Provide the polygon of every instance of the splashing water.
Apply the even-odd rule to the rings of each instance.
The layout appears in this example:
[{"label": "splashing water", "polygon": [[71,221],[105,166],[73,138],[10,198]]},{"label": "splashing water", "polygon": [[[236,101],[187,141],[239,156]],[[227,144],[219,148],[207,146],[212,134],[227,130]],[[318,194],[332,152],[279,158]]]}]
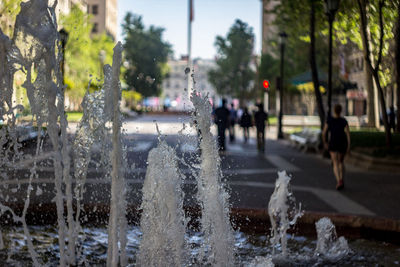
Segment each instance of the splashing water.
[{"label": "splashing water", "polygon": [[124,166],[123,159],[123,153],[121,135],[121,114],[119,109],[120,105],[121,91],[119,78],[122,61],[122,45],[119,41],[114,48],[112,71],[104,73],[111,77],[106,79],[111,83],[104,86],[110,86],[111,90],[106,90],[111,98],[111,101],[106,102],[105,111],[112,116],[111,118],[113,123],[112,130],[112,141],[113,147],[111,155],[112,172],[111,173],[111,192],[110,215],[108,227],[108,241],[107,266],[117,266],[119,262],[123,266],[127,265],[126,246],[127,242],[126,235],[127,225],[126,214],[126,186],[122,167]]},{"label": "splashing water", "polygon": [[[14,114],[16,110],[21,110],[21,106],[12,106],[13,82],[15,72],[20,72],[25,79],[22,85],[26,90],[32,114],[35,118],[39,129],[35,157],[41,152],[41,128],[45,124],[54,152],[53,162],[54,166],[54,182],[56,194],[55,199],[57,210],[58,240],[60,255],[59,266],[76,265],[77,238],[80,227],[79,223],[80,201],[82,197],[89,159],[89,151],[99,126],[107,120],[113,120],[113,125],[112,186],[113,195],[111,203],[115,211],[111,211],[110,232],[110,264],[117,265],[117,261],[126,266],[124,243],[126,243],[124,232],[126,228],[123,178],[120,173],[122,157],[120,134],[120,113],[118,108],[111,109],[110,106],[117,107],[121,93],[119,85],[119,71],[121,60],[122,46],[119,42],[114,50],[113,67],[108,66],[105,70],[106,81],[104,85],[105,91],[98,94],[106,94],[111,103],[105,105],[103,96],[93,96],[92,107],[87,107],[82,121],[74,144],[76,155],[74,176],[78,180],[74,188],[70,171],[71,166],[70,157],[70,146],[67,134],[67,122],[64,107],[64,87],[60,70],[62,58],[62,52],[55,12],[57,1],[50,7],[47,0],[33,0],[21,3],[21,10],[16,19],[13,38],[11,40],[0,31],[0,57],[2,64],[0,71],[0,120],[8,124],[1,128],[1,145],[8,144],[8,149],[2,150],[1,166],[7,165],[11,155],[15,159],[19,154],[20,145],[17,139]],[[37,161],[34,159],[29,178],[24,206],[21,215],[16,214],[13,209],[1,203],[1,213],[10,212],[14,221],[22,223],[29,253],[35,266],[42,265],[34,248],[25,217],[30,204],[33,178],[37,177],[36,170]],[[88,112],[93,112],[95,105],[106,110],[105,116],[101,116],[102,112],[94,114],[99,116],[96,122]],[[91,97],[87,95],[85,104],[89,105]],[[120,243],[120,260],[118,250],[116,243]],[[39,186],[36,193],[40,195],[41,190]],[[6,179],[8,174],[2,174],[2,178]],[[3,202],[8,202],[6,197]],[[63,212],[66,205],[66,213]]]},{"label": "splashing water", "polygon": [[268,209],[271,225],[271,238],[270,240],[273,247],[273,250],[275,254],[275,249],[279,244],[281,248],[282,255],[287,255],[287,232],[290,227],[294,225],[299,217],[302,216],[301,206],[296,210],[295,204],[295,200],[293,195],[289,187],[290,178],[285,171],[280,171],[282,172],[278,172],[278,178],[275,184],[275,188],[273,193],[270,198]]},{"label": "splashing water", "polygon": [[330,219],[326,217],[325,217],[316,222],[317,240],[317,244],[315,252],[317,256],[321,255],[329,259],[334,259],[336,260],[347,255],[350,251],[347,241],[344,237],[337,238],[336,230],[334,225]]},{"label": "splashing water", "polygon": [[208,252],[207,261],[214,266],[234,266],[234,260],[233,231],[229,219],[229,210],[228,195],[221,182],[221,176],[220,159],[215,140],[210,130],[211,124],[211,106],[207,96],[203,97],[194,89],[190,97],[195,109],[193,116],[201,133],[200,143],[201,155],[201,170],[197,180],[198,195],[197,197],[202,209],[201,227],[204,234],[205,243],[203,250]]},{"label": "splashing water", "polygon": [[[0,122],[5,124],[0,129],[0,167],[9,170],[17,160],[26,159],[22,152],[17,132],[16,113],[24,110],[22,105],[13,105],[13,81],[15,73],[21,73],[25,79],[21,86],[26,90],[31,110],[39,129],[46,125],[53,152],[55,199],[57,210],[58,251],[59,266],[86,264],[81,257],[83,228],[79,225],[88,168],[91,158],[91,152],[96,142],[103,141],[101,149],[102,163],[106,168],[105,176],[111,180],[111,202],[107,241],[107,266],[126,266],[128,261],[126,251],[127,242],[126,199],[126,185],[123,171],[126,165],[125,150],[122,144],[120,101],[121,93],[119,78],[122,54],[122,46],[119,42],[114,49],[113,64],[104,66],[104,84],[102,90],[86,94],[82,104],[84,113],[71,148],[67,135],[67,122],[64,107],[64,87],[60,70],[62,52],[55,14],[56,1],[50,7],[48,0],[30,0],[21,4],[21,10],[16,20],[14,34],[11,39],[0,31]],[[181,266],[187,264],[188,246],[184,239],[187,223],[184,216],[182,183],[185,178],[178,169],[178,163],[184,163],[184,159],[178,158],[175,150],[160,140],[158,146],[150,152],[143,194],[141,226],[143,234],[137,259],[140,266]],[[199,135],[201,155],[199,168],[187,165],[197,182],[197,200],[202,209],[201,230],[204,240],[198,261],[213,266],[235,266],[234,234],[229,219],[229,196],[222,182],[221,164],[215,140],[210,131],[211,123],[211,106],[206,95],[202,97],[198,91],[192,90],[191,99],[195,109],[193,116]],[[287,255],[287,232],[302,214],[301,207],[295,208],[293,195],[289,187],[290,177],[284,172],[280,172],[268,208],[272,227],[270,240],[275,254],[275,248],[280,246],[283,255]],[[7,183],[3,183],[4,189],[0,194],[0,215],[10,213],[13,221],[22,225],[23,237],[19,243],[25,242],[34,266],[44,265],[36,251],[31,233],[26,222],[27,209],[31,206],[32,180],[38,177],[36,158],[29,173],[28,186],[9,189]],[[327,217],[316,223],[318,238],[315,255],[333,259],[341,258],[350,252],[346,239],[337,237],[335,227]],[[22,211],[17,212],[10,207],[8,195],[2,193],[8,190],[25,196]],[[250,266],[273,266],[272,257],[255,257]],[[37,144],[34,156],[38,156],[42,151],[41,131],[38,130]],[[7,259],[11,259],[14,245],[11,240]],[[0,231],[0,249],[4,249],[3,235],[4,231]],[[41,196],[45,189],[36,186],[36,196]],[[8,171],[0,173],[0,179],[8,180]],[[73,172],[71,172],[70,154],[74,155]],[[107,122],[112,122],[112,130],[106,127]],[[190,74],[191,70],[187,68],[184,74]]]},{"label": "splashing water", "polygon": [[252,262],[250,263],[249,267],[273,267],[275,266],[273,262],[272,263],[272,258],[270,256],[266,257],[256,256]]},{"label": "splashing water", "polygon": [[143,198],[141,207],[142,211],[142,215],[140,223],[143,235],[140,245],[138,260],[139,266],[180,266],[184,263],[186,248],[184,238],[186,228],[186,224],[183,213],[183,204],[182,175],[178,168],[178,161],[175,150],[169,146],[165,141],[160,141],[157,147],[151,150],[148,157],[148,166],[143,187]]}]

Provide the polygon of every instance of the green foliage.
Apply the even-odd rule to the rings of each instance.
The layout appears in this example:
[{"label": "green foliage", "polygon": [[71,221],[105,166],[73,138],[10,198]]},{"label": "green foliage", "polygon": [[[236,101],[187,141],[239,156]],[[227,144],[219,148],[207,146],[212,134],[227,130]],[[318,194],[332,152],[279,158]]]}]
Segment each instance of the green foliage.
[{"label": "green foliage", "polygon": [[13,33],[14,25],[16,17],[20,10],[20,4],[23,0],[1,0],[0,3],[0,29],[7,35],[11,37]]},{"label": "green foliage", "polygon": [[114,43],[112,39],[105,34],[95,35],[91,36],[92,25],[90,22],[90,17],[79,8],[74,5],[68,15],[62,15],[60,19],[60,24],[68,33],[68,39],[65,50],[65,82],[67,86],[66,92],[69,97],[80,102],[86,91],[90,80],[92,84],[95,88],[101,85],[103,76],[102,63],[99,56],[101,50],[105,51],[105,59],[104,64],[112,64],[112,59]]},{"label": "green foliage", "polygon": [[[337,40],[342,44],[352,43],[361,50],[363,50],[362,40],[360,30],[361,24],[359,7],[358,6],[357,1],[341,1],[341,5],[336,17],[337,21],[334,25],[335,35],[337,36]],[[379,75],[383,87],[385,87],[391,83],[393,78],[392,74],[394,59],[394,53],[391,52],[391,43],[394,37],[394,30],[397,17],[395,5],[395,1],[385,1],[385,5],[382,10],[383,14],[383,23],[384,33],[382,54],[383,58],[382,64]],[[373,57],[376,62],[379,48],[379,40],[380,36],[378,0],[368,1],[367,10],[368,30],[371,37],[369,41],[371,53]]]},{"label": "green foliage", "polygon": [[122,90],[122,98],[126,99],[128,101],[133,101],[137,102],[141,100],[142,100],[142,95],[139,93],[135,91],[129,90]]},{"label": "green foliage", "polygon": [[240,20],[236,20],[225,38],[220,36],[216,37],[215,45],[217,49],[218,57],[216,61],[217,68],[208,72],[210,84],[213,84],[219,94],[224,95],[229,95],[243,100],[254,96],[254,86],[252,86],[252,81],[254,81],[255,75],[254,71],[251,68],[252,55],[254,44],[254,36],[252,28]]},{"label": "green foliage", "polygon": [[351,147],[356,150],[370,155],[376,157],[391,157],[400,158],[400,134],[392,134],[392,148],[387,148],[385,140],[385,133],[378,131],[367,131],[363,130],[361,131],[350,131],[351,141]]},{"label": "green foliage", "polygon": [[[386,145],[385,138],[385,134],[384,132],[376,131],[352,131],[350,132],[351,140],[351,147],[385,147]],[[392,141],[394,146],[400,146],[400,134],[393,134],[392,138],[394,139]]]},{"label": "green foliage", "polygon": [[259,67],[259,83],[260,83],[264,80],[268,80],[270,84],[269,91],[272,95],[274,95],[278,85],[276,83],[276,77],[279,76],[279,70],[280,64],[278,59],[274,57],[269,54],[263,54],[261,57],[261,61]]},{"label": "green foliage", "polygon": [[158,96],[161,92],[161,83],[166,74],[166,63],[171,50],[170,45],[162,40],[163,28],[152,26],[146,29],[142,21],[142,18],[131,13],[127,13],[124,19],[123,28],[123,33],[125,36],[125,60],[129,63],[124,75],[126,83],[133,89],[141,94],[145,97],[152,96]]},{"label": "green foliage", "polygon": [[[328,27],[327,19],[323,9],[322,1],[311,0],[305,1],[291,0],[282,1],[270,12],[276,16],[274,23],[279,32],[285,31],[288,36],[285,45],[285,58],[284,79],[285,89],[292,92],[296,92],[295,87],[290,86],[292,77],[310,70],[309,56],[310,46],[310,23],[311,1],[315,1],[315,25],[316,41],[315,45],[317,66],[319,67],[319,72],[323,71],[327,71],[328,61],[327,53],[328,49],[328,42],[326,34]],[[280,46],[277,37],[274,39],[270,39],[268,44],[268,55],[263,55],[260,67],[260,74],[264,77],[275,83],[276,77],[280,75]]]},{"label": "green foliage", "polygon": [[67,119],[70,122],[79,122],[81,119],[83,115],[83,113],[81,112],[68,112],[66,113]]}]

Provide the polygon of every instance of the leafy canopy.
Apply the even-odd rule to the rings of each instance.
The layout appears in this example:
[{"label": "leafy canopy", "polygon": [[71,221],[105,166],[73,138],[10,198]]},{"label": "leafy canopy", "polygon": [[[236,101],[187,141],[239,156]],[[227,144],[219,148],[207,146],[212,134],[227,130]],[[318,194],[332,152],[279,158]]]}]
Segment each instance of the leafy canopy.
[{"label": "leafy canopy", "polygon": [[217,67],[208,73],[210,83],[213,84],[219,94],[224,95],[229,95],[242,100],[252,97],[254,90],[252,83],[254,84],[255,73],[251,66],[251,62],[253,58],[254,37],[253,30],[248,24],[237,19],[229,31],[226,37],[217,36],[216,39],[215,44],[218,56],[216,62]]},{"label": "leafy canopy", "polygon": [[112,39],[104,33],[91,36],[91,32],[93,26],[90,21],[90,16],[85,13],[77,6],[73,6],[69,15],[61,15],[60,24],[68,33],[68,39],[65,50],[65,80],[67,85],[67,89],[66,93],[72,98],[81,99],[84,95],[87,89],[90,79],[94,88],[102,83],[102,63],[99,56],[101,51],[105,52],[105,57],[104,64],[112,64],[112,59],[114,43]]},{"label": "leafy canopy", "polygon": [[145,27],[140,16],[135,15],[129,12],[124,18],[123,29],[123,33],[125,37],[125,56],[127,63],[126,70],[124,75],[127,85],[145,97],[160,95],[162,79],[166,76],[165,67],[168,57],[171,52],[171,45],[161,39],[164,29],[159,27],[151,26],[147,29]]}]

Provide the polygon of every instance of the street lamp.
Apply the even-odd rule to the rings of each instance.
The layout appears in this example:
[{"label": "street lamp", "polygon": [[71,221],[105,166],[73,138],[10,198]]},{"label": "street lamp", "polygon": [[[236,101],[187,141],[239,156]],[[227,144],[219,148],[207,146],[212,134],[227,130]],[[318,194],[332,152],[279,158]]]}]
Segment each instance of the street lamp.
[{"label": "street lamp", "polygon": [[283,101],[284,81],[284,54],[286,38],[289,36],[283,31],[279,33],[279,38],[281,54],[280,65],[280,69],[279,90],[279,106],[278,127],[278,139],[282,139],[284,137],[283,134],[282,128],[283,108]]},{"label": "street lamp", "polygon": [[61,44],[62,51],[62,55],[61,68],[63,84],[65,84],[65,80],[64,76],[65,72],[65,50],[66,44],[68,40],[68,32],[63,28],[59,31]]},{"label": "street lamp", "polygon": [[328,82],[328,112],[327,117],[329,118],[331,115],[332,90],[332,27],[335,15],[339,7],[339,4],[340,0],[325,0],[325,4],[324,6],[325,12],[328,17],[329,23],[329,51]]},{"label": "street lamp", "polygon": [[104,50],[100,50],[99,54],[100,66],[100,78],[103,78],[103,68],[106,57],[106,51]]}]

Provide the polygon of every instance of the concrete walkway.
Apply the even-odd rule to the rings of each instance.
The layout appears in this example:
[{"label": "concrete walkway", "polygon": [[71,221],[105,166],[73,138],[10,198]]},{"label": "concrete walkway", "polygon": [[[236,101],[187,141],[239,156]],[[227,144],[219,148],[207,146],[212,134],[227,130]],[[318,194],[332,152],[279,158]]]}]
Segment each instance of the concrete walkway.
[{"label": "concrete walkway", "polygon": [[[330,161],[318,155],[301,152],[290,146],[288,142],[274,139],[276,135],[276,129],[272,126],[267,132],[266,151],[262,154],[257,151],[254,138],[245,144],[238,130],[235,143],[227,143],[227,153],[222,156],[222,169],[226,183],[230,188],[231,194],[230,201],[233,208],[267,209],[269,199],[273,191],[278,171],[285,170],[292,176],[291,184],[296,201],[301,204],[304,211],[328,213],[372,216],[400,220],[400,211],[398,207],[400,200],[400,175],[396,173],[374,172],[348,166],[345,178],[345,188],[341,191],[335,190],[335,182]],[[128,196],[128,204],[139,205],[141,200],[141,189],[147,166],[146,161],[148,153],[157,143],[156,129],[153,122],[156,118],[162,133],[169,135],[165,138],[171,146],[175,147],[179,157],[189,158],[198,153],[196,146],[195,133],[188,128],[184,136],[174,135],[174,131],[178,132],[182,126],[182,119],[174,118],[163,119],[149,116],[126,122],[124,127],[127,131],[126,142],[128,146],[128,166],[136,166],[127,171]],[[54,174],[51,162],[52,153],[48,152],[39,156],[42,163],[38,165],[37,175],[33,180],[33,190],[31,203],[36,204],[52,203],[54,196]],[[27,160],[13,163],[15,170],[8,172],[8,178],[1,181],[3,196],[20,203],[25,195],[32,158]],[[89,170],[84,203],[109,203],[110,182],[101,170],[91,167]],[[196,191],[195,181],[190,176],[190,171],[182,166],[182,172],[188,176],[184,185],[187,195],[186,204],[191,204]]]}]

